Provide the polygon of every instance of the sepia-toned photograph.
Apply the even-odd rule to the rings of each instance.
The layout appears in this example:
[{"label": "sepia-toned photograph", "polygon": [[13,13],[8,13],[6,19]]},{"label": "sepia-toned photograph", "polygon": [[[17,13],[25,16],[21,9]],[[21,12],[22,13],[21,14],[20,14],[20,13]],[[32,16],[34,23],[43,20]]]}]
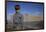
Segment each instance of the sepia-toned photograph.
[{"label": "sepia-toned photograph", "polygon": [[44,28],[44,3],[40,2],[31,2],[19,1],[8,1],[5,3],[6,5],[5,4],[6,8],[5,6],[6,11],[5,9],[6,14],[5,12],[6,16],[5,19],[6,17],[5,21],[6,19],[5,24],[5,28],[6,32],[9,31],[18,31],[31,30],[43,30]]}]

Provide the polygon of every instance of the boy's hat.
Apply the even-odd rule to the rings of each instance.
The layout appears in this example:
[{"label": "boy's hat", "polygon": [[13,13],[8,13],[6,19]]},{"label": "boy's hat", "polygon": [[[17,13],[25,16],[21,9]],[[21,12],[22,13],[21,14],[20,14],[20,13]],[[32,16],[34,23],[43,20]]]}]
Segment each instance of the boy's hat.
[{"label": "boy's hat", "polygon": [[20,5],[15,5],[15,10],[19,10],[20,9]]}]

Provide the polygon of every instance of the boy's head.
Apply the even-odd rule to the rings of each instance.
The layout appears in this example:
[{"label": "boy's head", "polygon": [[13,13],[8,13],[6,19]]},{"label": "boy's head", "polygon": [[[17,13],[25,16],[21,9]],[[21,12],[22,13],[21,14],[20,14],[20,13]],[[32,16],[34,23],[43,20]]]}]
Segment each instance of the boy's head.
[{"label": "boy's head", "polygon": [[15,10],[20,10],[20,5],[15,5]]}]

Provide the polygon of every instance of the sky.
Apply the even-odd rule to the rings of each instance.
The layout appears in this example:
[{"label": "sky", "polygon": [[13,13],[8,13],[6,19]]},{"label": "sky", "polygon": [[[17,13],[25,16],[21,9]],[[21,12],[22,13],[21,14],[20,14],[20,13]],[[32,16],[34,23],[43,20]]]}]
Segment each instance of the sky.
[{"label": "sky", "polygon": [[21,9],[19,10],[21,14],[29,14],[35,16],[42,16],[43,14],[43,7],[44,9],[43,4],[33,3],[29,2],[31,3],[24,3],[20,2],[22,3],[11,2],[7,2],[7,15],[13,15],[15,12],[14,6],[18,4],[19,6],[20,4]]}]

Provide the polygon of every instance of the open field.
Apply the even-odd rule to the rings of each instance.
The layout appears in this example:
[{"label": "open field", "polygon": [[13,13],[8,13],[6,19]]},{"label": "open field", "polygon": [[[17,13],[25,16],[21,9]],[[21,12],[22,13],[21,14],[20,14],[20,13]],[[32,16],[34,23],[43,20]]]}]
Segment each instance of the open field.
[{"label": "open field", "polygon": [[[40,30],[40,29],[44,29],[44,22],[43,21],[23,22],[23,25],[22,24],[18,26],[16,26],[16,28],[15,27],[13,28],[13,24],[7,24],[7,30],[9,30],[9,31],[18,31],[19,30],[20,31],[20,30]],[[15,26],[15,25],[14,26]]]}]

